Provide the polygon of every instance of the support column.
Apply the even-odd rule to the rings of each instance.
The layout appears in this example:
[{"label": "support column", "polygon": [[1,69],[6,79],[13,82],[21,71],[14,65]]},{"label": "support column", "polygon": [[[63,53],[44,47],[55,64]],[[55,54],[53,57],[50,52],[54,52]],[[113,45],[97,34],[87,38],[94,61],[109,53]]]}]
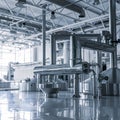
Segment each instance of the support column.
[{"label": "support column", "polygon": [[[97,75],[101,72],[102,68],[102,55],[101,51],[97,51],[97,61],[96,61],[98,64],[98,68],[96,73]],[[99,36],[97,39],[97,42],[101,42],[101,38]]]},{"label": "support column", "polygon": [[69,64],[70,55],[69,48],[69,41],[65,41],[64,44],[63,52],[64,60],[64,64]]},{"label": "support column", "polygon": [[70,67],[73,67],[73,55],[74,57],[73,48],[73,36],[70,36]]},{"label": "support column", "polygon": [[75,74],[74,83],[74,93],[73,97],[79,98],[80,97],[79,92],[79,74]]},{"label": "support column", "polygon": [[37,92],[39,90],[40,78],[40,74],[36,73],[35,75],[37,79],[36,88],[37,86]]},{"label": "support column", "polygon": [[113,62],[112,64],[113,59],[112,55],[113,56],[111,52],[109,58],[110,56],[110,68],[113,68]]},{"label": "support column", "polygon": [[54,35],[51,35],[50,41],[51,47],[51,55],[50,59],[52,60],[50,60],[51,64],[56,64],[56,41],[54,37]]},{"label": "support column", "polygon": [[78,64],[82,62],[82,58],[81,49],[81,44],[78,36],[76,40],[76,45],[75,50],[76,48],[75,52],[76,52],[75,57],[76,61],[75,59],[75,64]]},{"label": "support column", "polygon": [[70,67],[73,67],[74,65],[74,51],[75,53],[74,48],[74,36],[70,36]]},{"label": "support column", "polygon": [[109,4],[110,10],[110,16],[109,17],[110,21],[110,25],[111,39],[112,44],[115,48],[115,50],[112,54],[112,60],[113,74],[114,78],[113,79],[113,83],[116,83],[117,79],[116,81],[116,75],[117,61],[117,49],[116,45],[117,47],[116,43],[117,39],[116,41],[116,1],[114,0],[110,0]]},{"label": "support column", "polygon": [[82,58],[81,55],[82,57],[81,52],[81,46],[79,38],[80,37],[76,37],[75,35],[71,35],[73,36],[70,36],[70,66],[72,67],[77,64],[80,64],[82,60]]},{"label": "support column", "polygon": [[80,105],[79,107],[80,103],[80,102],[78,98],[74,99],[73,103],[74,101],[74,116],[75,116],[74,120],[79,120],[81,116],[80,115],[81,112],[79,112],[80,110]]},{"label": "support column", "polygon": [[42,60],[42,64],[45,65],[46,61],[46,10],[45,12],[46,5],[44,5],[42,11],[42,46],[43,54],[42,58],[43,56]]},{"label": "support column", "polygon": [[8,81],[11,81],[11,77],[12,67],[11,63],[12,65],[12,63],[10,61],[8,68],[9,66],[8,71]]},{"label": "support column", "polygon": [[93,77],[94,75],[93,84],[93,98],[94,98],[98,97],[96,96],[97,94],[96,90],[97,88],[96,84],[97,86],[96,81],[96,75],[95,77],[96,74],[93,70]]}]

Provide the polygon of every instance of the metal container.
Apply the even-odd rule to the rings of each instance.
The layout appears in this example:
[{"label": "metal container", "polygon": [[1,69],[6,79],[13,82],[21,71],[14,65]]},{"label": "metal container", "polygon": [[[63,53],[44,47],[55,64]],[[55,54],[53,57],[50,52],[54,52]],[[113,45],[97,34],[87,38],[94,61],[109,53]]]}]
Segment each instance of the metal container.
[{"label": "metal container", "polygon": [[59,89],[58,84],[48,83],[46,84],[39,84],[39,87],[44,93],[45,91],[46,97],[57,97],[57,96]]},{"label": "metal container", "polygon": [[102,88],[101,92],[103,96],[116,96],[120,95],[120,84],[118,83],[109,83],[107,84],[102,84]]},{"label": "metal container", "polygon": [[21,82],[19,86],[19,90],[23,92],[29,92],[36,91],[36,83],[26,82]]}]

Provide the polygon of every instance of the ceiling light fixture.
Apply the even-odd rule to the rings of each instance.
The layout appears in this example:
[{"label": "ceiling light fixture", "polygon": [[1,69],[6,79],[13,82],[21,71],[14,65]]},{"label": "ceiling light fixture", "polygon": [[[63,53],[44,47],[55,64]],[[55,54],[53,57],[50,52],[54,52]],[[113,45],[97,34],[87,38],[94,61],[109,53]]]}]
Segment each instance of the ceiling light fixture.
[{"label": "ceiling light fixture", "polygon": [[56,18],[55,13],[54,11],[51,11],[51,17],[49,18],[54,19]]},{"label": "ceiling light fixture", "polygon": [[80,13],[79,16],[79,18],[81,18],[85,17],[85,14]]}]

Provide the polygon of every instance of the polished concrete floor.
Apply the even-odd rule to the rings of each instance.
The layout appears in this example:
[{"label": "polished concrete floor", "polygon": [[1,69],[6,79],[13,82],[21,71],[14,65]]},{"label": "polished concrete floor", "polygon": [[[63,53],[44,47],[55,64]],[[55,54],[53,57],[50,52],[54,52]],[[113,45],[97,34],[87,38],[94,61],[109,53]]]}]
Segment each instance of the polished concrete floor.
[{"label": "polished concrete floor", "polygon": [[120,97],[104,97],[100,100],[91,98],[92,97],[83,97],[83,96],[79,99],[72,98],[72,94],[64,92],[59,93],[58,98],[45,98],[44,95],[39,92],[28,92],[10,91],[0,91],[0,120],[120,120]]}]

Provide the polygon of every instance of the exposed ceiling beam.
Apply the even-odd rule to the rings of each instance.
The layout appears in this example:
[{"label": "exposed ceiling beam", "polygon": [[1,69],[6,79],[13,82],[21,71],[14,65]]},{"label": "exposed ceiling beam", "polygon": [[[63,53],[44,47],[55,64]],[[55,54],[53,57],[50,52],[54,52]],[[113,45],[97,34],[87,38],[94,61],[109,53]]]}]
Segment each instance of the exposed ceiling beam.
[{"label": "exposed ceiling beam", "polygon": [[[46,31],[46,34],[49,34],[61,31],[69,29],[73,28],[72,29],[78,28],[82,25],[86,23],[97,21],[99,21],[101,19],[107,18],[107,15],[103,15],[98,17],[97,17],[87,20],[86,20],[79,22],[71,24],[61,27],[54,29]],[[42,33],[37,33],[39,34],[32,35],[28,37],[24,38],[27,39],[28,39],[36,37],[42,35]]]},{"label": "exposed ceiling beam", "polygon": [[[28,23],[32,23],[32,25],[34,25],[38,26],[42,28],[41,22],[43,21],[39,19],[40,20],[34,20],[34,18],[30,16],[27,15],[26,17],[24,14],[15,15],[17,14],[17,12],[13,12],[14,14],[14,15],[10,13],[10,11],[6,9],[2,8],[0,8],[0,12],[1,16],[5,16],[4,15],[10,18],[10,16],[12,20],[23,20],[23,18],[26,22],[26,23],[30,24]],[[52,23],[47,21],[46,20],[46,23],[48,26],[52,26]]]},{"label": "exposed ceiling beam", "polygon": [[[37,4],[26,1],[28,2],[26,4],[40,9],[43,10],[43,9],[47,11],[52,12],[53,10],[48,9],[50,8],[45,8],[45,9],[41,6]],[[66,14],[64,14],[61,12],[55,11],[55,13],[67,18],[78,21],[81,21],[77,18],[73,17]]]},{"label": "exposed ceiling beam", "polygon": [[[18,32],[26,34],[26,35],[35,34],[35,33],[32,29],[32,32],[30,29],[26,29],[16,26],[12,26],[11,30],[18,31]],[[9,30],[10,28],[9,24],[6,20],[6,22],[0,22],[0,26],[1,28]],[[1,20],[1,16],[0,18]]]},{"label": "exposed ceiling beam", "polygon": [[[36,28],[38,31],[41,31],[41,26],[40,26],[38,24],[37,25],[32,23],[26,22],[24,19],[21,19],[21,20],[14,20],[14,23],[12,18],[6,17],[6,16],[0,16],[0,18],[1,20],[6,20],[9,29],[10,27],[15,27],[15,25],[17,25],[18,24],[17,28],[20,28],[20,25],[22,27],[23,24],[27,28],[28,27],[29,28],[30,25],[32,31],[34,31],[34,28]],[[4,22],[6,24],[5,22]],[[1,22],[2,23],[2,22]],[[26,25],[26,26],[25,25]],[[19,26],[19,27],[18,26]],[[17,30],[17,29],[16,30]],[[30,29],[29,30],[30,30]]]},{"label": "exposed ceiling beam", "polygon": [[[103,10],[99,8],[94,5],[89,4],[89,3],[82,0],[81,0],[77,3],[74,4],[76,5],[90,11],[96,14],[100,15],[104,13],[106,12],[104,11]],[[70,0],[71,2],[75,2],[75,0]],[[77,1],[78,0],[76,0],[76,1]]]},{"label": "exposed ceiling beam", "polygon": [[[65,26],[50,30],[46,31],[46,34],[49,34],[54,33],[60,31],[66,30],[79,28],[80,26],[85,24],[88,23],[96,22],[107,19],[109,18],[109,14],[105,14],[107,15],[103,15],[90,19],[75,23],[71,24]],[[25,39],[36,38],[34,37],[42,36],[42,33],[37,33],[39,34],[35,34],[28,37],[25,37]],[[120,11],[117,11],[117,14],[120,14]]]}]

